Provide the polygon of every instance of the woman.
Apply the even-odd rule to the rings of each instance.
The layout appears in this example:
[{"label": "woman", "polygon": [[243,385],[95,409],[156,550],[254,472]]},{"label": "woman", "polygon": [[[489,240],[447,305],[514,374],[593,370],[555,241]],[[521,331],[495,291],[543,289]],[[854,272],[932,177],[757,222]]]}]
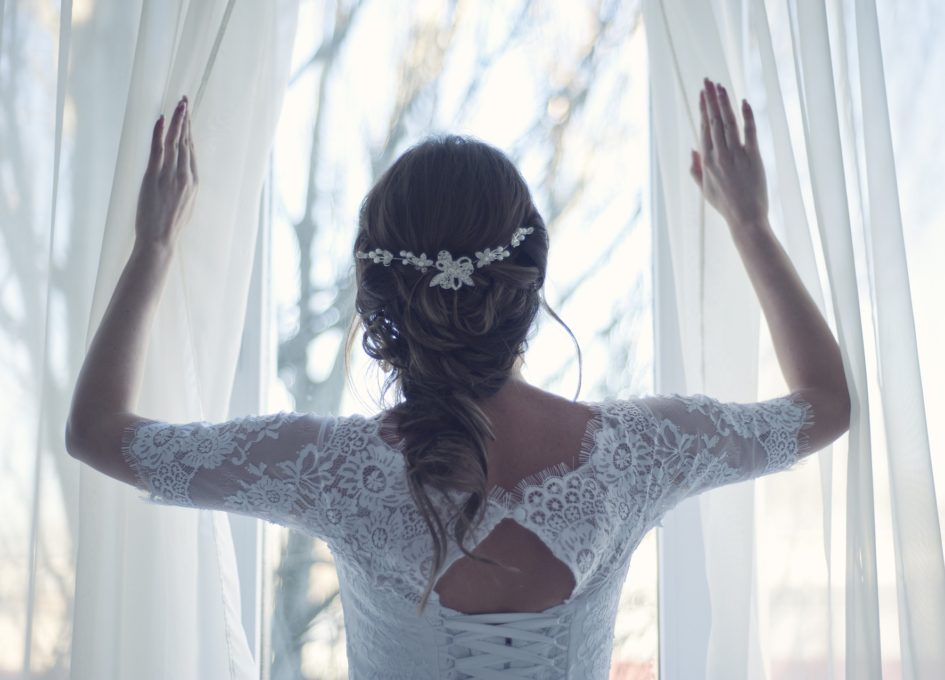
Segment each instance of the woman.
[{"label": "woman", "polygon": [[723,403],[703,395],[651,396],[598,403],[569,401],[526,384],[519,368],[540,305],[549,245],[547,232],[522,177],[501,151],[459,136],[430,139],[406,151],[364,198],[353,256],[363,348],[389,373],[384,389],[396,388],[396,406],[370,417],[287,412],[217,423],[170,424],[133,415],[146,336],[174,247],[198,183],[185,99],[174,114],[166,139],[159,119],[139,203],[136,244],[81,371],[65,436],[71,455],[149,493],[151,501],[248,513],[327,540],[336,558],[345,616],[351,678],[531,677],[604,679],[608,673],[617,602],[631,554],[646,532],[680,501],[709,489],[786,469],[835,440],[849,427],[850,400],[838,345],[768,225],[765,180],[751,108],[743,101],[744,141],[725,89],[707,80],[700,96],[702,152],[693,151],[691,173],[710,203],[724,216],[760,300],[790,394],[751,404]]}]

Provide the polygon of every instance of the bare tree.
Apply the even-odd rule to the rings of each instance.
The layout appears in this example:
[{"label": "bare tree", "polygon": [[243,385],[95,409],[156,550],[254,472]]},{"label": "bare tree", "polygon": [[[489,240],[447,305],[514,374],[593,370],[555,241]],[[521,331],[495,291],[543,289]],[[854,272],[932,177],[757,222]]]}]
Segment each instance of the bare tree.
[{"label": "bare tree", "polygon": [[[329,161],[323,140],[327,102],[345,82],[335,73],[344,50],[349,48],[350,31],[365,3],[337,1],[333,7],[333,26],[293,78],[292,83],[307,69],[318,69],[304,209],[293,230],[299,252],[297,324],[292,333],[280,342],[278,363],[280,376],[295,399],[296,408],[321,413],[337,412],[344,387],[344,342],[340,344],[326,379],[315,382],[306,370],[308,349],[321,333],[346,330],[352,320],[354,291],[350,268],[337,268],[342,272],[327,290],[312,285],[313,245],[321,235],[337,226],[318,222],[319,204],[327,196],[314,185],[320,169]],[[599,72],[609,65],[605,47],[636,29],[640,9],[622,10],[620,2],[596,2],[590,7],[596,23],[571,64],[571,75],[563,85],[544,88],[544,100],[535,104],[540,114],[511,150],[513,160],[528,152],[544,152],[548,156],[537,190],[547,207],[544,214],[550,230],[556,230],[566,214],[581,198],[588,179],[587,172],[562,174],[561,169],[572,161],[568,145]],[[483,6],[460,0],[447,0],[434,16],[412,15],[396,69],[396,89],[380,141],[367,140],[371,184],[392,162],[410,138],[437,127],[447,65],[457,32],[473,21],[482,21]],[[314,629],[337,626],[341,620],[337,589],[316,601],[310,601],[312,569],[330,557],[311,538],[289,530],[276,576],[275,610],[272,627],[272,679],[291,680],[304,677],[301,654]],[[458,127],[473,106],[491,69],[516,45],[535,38],[541,10],[532,0],[518,2],[494,47],[477,54],[473,68],[459,94],[452,125]],[[315,296],[330,295],[330,305],[316,304]],[[640,211],[628,217],[628,227],[638,219]]]},{"label": "bare tree", "polygon": [[[26,611],[25,620],[11,623],[23,629],[23,668],[53,678],[68,675],[72,627],[75,543],[77,538],[78,465],[65,451],[63,433],[72,384],[84,357],[88,315],[95,278],[98,225],[103,223],[101,189],[109,171],[102,156],[102,143],[88,132],[114,113],[89,83],[114,82],[129,68],[121,59],[102,59],[102,34],[109,35],[111,49],[131,48],[114,42],[114,36],[133,36],[133,13],[96,4],[84,22],[73,27],[70,73],[56,74],[55,50],[37,50],[37,42],[57,43],[56,25],[29,3],[15,3],[4,12],[2,63],[0,70],[0,249],[5,270],[0,271],[4,295],[0,308],[0,370],[10,389],[11,403],[39,405],[41,418],[34,449],[14,453],[32,464],[31,476],[14,489],[21,497],[5,499],[26,509],[27,526],[15,521],[3,524],[3,542],[24,543],[6,555],[29,554],[26,587],[16,593],[24,602],[2,604],[0,612]],[[55,111],[55,84],[58,77],[65,79],[75,133],[63,135],[55,232],[51,230],[50,196],[37,196],[37,190],[52,173],[52,154],[36,152],[53,148],[46,139],[36,140],[38,111],[46,115]],[[51,513],[60,507],[63,513],[54,520]],[[8,413],[10,418],[22,417],[22,411]],[[64,526],[64,535],[48,533]]]}]

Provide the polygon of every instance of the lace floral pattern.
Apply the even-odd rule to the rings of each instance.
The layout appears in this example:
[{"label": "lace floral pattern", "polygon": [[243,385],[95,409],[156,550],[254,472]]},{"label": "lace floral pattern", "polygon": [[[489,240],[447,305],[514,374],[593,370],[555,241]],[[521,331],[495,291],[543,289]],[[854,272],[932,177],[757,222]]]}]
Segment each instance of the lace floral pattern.
[{"label": "lace floral pattern", "polygon": [[[624,579],[612,577],[588,598],[588,603],[582,635],[574,639],[579,640],[576,657],[586,666],[581,670],[585,673],[584,677],[604,680],[609,677],[617,609]],[[627,574],[625,569],[622,574]]]},{"label": "lace floral pattern", "polygon": [[[319,424],[311,415],[291,412],[280,412],[266,416],[248,416],[217,424],[204,421],[177,425],[147,419],[125,429],[122,441],[122,455],[141,481],[142,488],[149,492],[149,501],[155,503],[229,510],[259,516],[288,526],[301,509],[314,505],[321,492],[322,480],[313,468],[317,462],[316,447],[309,443]],[[288,452],[276,442],[285,431],[291,431],[300,446]]]},{"label": "lace floral pattern", "polygon": [[[431,566],[432,545],[427,529],[408,492],[401,450],[380,437],[381,415],[322,418],[309,414],[282,412],[268,416],[253,416],[215,424],[203,422],[176,425],[147,419],[125,430],[121,451],[153,502],[232,510],[289,526],[326,540],[335,556],[342,589],[351,677],[446,678],[454,666],[447,642],[431,644],[445,611],[433,594],[427,614],[418,619],[415,612]],[[578,466],[556,465],[522,480],[513,490],[491,489],[483,521],[470,538],[470,547],[483,540],[502,519],[511,518],[536,534],[573,573],[575,585],[569,599],[552,609],[569,615],[567,636],[577,649],[566,656],[570,667],[554,677],[607,678],[617,602],[631,554],[648,530],[681,500],[711,489],[791,468],[807,450],[812,413],[809,405],[796,395],[750,404],[723,403],[702,395],[673,395],[585,403],[594,413],[583,438]],[[463,554],[451,544],[441,573]]]}]

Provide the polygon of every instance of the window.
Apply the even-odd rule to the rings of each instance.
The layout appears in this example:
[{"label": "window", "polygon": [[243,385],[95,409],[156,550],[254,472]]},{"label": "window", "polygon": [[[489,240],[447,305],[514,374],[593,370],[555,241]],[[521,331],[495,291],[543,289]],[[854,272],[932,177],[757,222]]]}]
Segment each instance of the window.
[{"label": "window", "polygon": [[[506,151],[524,174],[552,235],[546,292],[551,305],[577,335],[584,357],[582,400],[651,390],[650,253],[647,213],[647,96],[646,53],[638,7],[631,3],[479,3],[454,7],[447,3],[418,3],[405,13],[382,3],[302,3],[291,79],[276,139],[272,257],[278,328],[278,373],[269,407],[338,414],[375,413],[378,388],[358,343],[352,352],[353,393],[344,384],[343,343],[354,306],[350,258],[360,200],[380,173],[408,146],[431,132],[469,133]],[[272,579],[272,601],[266,603],[272,678],[345,678],[343,619],[331,555],[323,543],[268,525],[266,565]],[[651,533],[634,555],[617,626],[613,671],[623,678],[656,678],[656,544]],[[568,334],[543,313],[523,369],[529,381],[571,398],[577,385],[577,356]]]}]

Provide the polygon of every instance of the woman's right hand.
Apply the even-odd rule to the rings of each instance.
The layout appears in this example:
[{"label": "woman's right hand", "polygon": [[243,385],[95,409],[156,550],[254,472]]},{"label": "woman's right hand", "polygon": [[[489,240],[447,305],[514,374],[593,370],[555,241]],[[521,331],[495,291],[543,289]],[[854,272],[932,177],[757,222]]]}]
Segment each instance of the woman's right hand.
[{"label": "woman's right hand", "polygon": [[749,104],[743,99],[742,108],[745,125],[745,141],[741,142],[736,118],[726,91],[722,86],[705,79],[703,89],[700,93],[701,133],[701,153],[693,150],[690,173],[701,188],[707,201],[726,219],[730,226],[755,223],[767,219],[768,203],[764,167],[758,148],[755,121]]}]

